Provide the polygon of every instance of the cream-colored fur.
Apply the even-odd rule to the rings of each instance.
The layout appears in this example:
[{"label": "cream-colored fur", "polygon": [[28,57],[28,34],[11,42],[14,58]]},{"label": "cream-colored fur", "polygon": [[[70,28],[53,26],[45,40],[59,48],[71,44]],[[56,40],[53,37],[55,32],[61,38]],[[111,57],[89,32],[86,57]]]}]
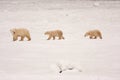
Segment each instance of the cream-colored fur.
[{"label": "cream-colored fur", "polygon": [[20,41],[23,41],[25,37],[28,39],[29,42],[31,39],[30,34],[28,30],[24,28],[14,28],[9,31],[11,32],[13,37],[13,41],[19,40],[18,39],[18,37],[21,37]]},{"label": "cream-colored fur", "polygon": [[100,31],[98,30],[91,30],[87,32],[86,32],[84,36],[87,37],[88,35],[90,39],[97,39],[98,36],[101,40],[102,39],[102,35]]},{"label": "cream-colored fur", "polygon": [[58,36],[59,40],[64,39],[63,34],[64,33],[60,30],[55,30],[51,31],[46,31],[44,34],[49,36],[47,40],[50,40],[52,37],[54,41],[56,36],[57,38]]}]

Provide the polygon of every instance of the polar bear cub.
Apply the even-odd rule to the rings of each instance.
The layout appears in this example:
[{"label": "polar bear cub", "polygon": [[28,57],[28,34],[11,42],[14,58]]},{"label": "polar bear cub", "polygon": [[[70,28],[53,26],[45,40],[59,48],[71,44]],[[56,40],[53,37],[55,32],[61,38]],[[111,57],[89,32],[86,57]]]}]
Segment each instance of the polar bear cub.
[{"label": "polar bear cub", "polygon": [[44,34],[49,36],[47,40],[50,40],[52,37],[54,41],[56,36],[57,38],[58,36],[59,40],[64,39],[63,34],[64,33],[60,30],[54,30],[50,31],[46,31]]},{"label": "polar bear cub", "polygon": [[102,39],[102,35],[100,31],[101,30],[96,30],[98,29],[94,30],[91,30],[85,33],[84,37],[90,36],[88,37],[91,39],[97,39],[98,36],[101,40]]}]

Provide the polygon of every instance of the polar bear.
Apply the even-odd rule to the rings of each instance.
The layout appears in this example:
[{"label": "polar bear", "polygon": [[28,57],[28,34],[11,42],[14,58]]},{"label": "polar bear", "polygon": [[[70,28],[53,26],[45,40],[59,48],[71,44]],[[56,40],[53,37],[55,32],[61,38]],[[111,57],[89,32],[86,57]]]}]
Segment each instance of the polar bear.
[{"label": "polar bear", "polygon": [[29,42],[31,39],[30,34],[28,30],[24,28],[12,28],[14,29],[10,29],[10,33],[11,32],[13,37],[13,41],[19,40],[18,39],[18,37],[21,37],[20,41],[23,41],[25,37],[28,39]]},{"label": "polar bear", "polygon": [[57,38],[58,36],[59,40],[64,39],[63,34],[64,33],[60,30],[54,30],[50,31],[46,31],[44,34],[49,36],[47,40],[50,40],[52,37],[54,41],[56,36]]},{"label": "polar bear", "polygon": [[101,40],[102,39],[102,35],[100,31],[98,30],[91,30],[87,32],[86,32],[84,36],[85,37],[89,36],[90,39],[97,39],[98,36]]}]

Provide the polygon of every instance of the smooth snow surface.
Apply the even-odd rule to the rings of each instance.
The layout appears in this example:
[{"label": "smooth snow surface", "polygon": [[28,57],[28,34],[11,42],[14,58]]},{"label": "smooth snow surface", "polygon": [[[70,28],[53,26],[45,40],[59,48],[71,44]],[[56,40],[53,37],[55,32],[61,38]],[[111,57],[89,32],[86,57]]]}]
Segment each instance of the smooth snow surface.
[{"label": "smooth snow surface", "polygon": [[[118,3],[120,3],[119,1],[115,2],[109,2],[105,1],[105,2],[100,1],[98,6],[94,6],[94,2],[81,2],[78,0],[68,0],[67,2],[64,0],[61,1],[59,0],[51,2],[49,0],[43,1],[45,0],[24,0],[26,1],[18,0],[11,0],[13,1],[5,0],[6,1],[1,0],[0,3],[0,80],[120,80],[120,9]],[[24,42],[19,41],[13,42],[12,40],[12,36],[10,32],[10,28],[26,28],[30,31],[32,40],[30,41],[22,41]],[[61,61],[66,64],[70,63],[80,68],[83,72],[71,71],[66,71],[60,74],[55,64]],[[44,32],[50,30],[54,30],[59,29],[63,31],[65,40],[46,40],[48,36],[44,35]],[[93,29],[99,29],[102,33],[104,39],[99,39],[93,40],[84,37],[85,32]],[[89,5],[86,7],[81,7],[81,6]],[[79,5],[83,3],[83,5]]]}]

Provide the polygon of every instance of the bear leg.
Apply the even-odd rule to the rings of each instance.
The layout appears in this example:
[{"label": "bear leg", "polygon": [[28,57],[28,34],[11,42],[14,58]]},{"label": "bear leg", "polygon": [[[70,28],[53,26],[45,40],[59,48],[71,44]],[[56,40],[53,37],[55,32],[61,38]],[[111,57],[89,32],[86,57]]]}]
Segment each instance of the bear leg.
[{"label": "bear leg", "polygon": [[26,36],[29,42],[31,39],[31,37],[30,36]]},{"label": "bear leg", "polygon": [[20,41],[23,41],[24,39],[24,37],[22,35]]},{"label": "bear leg", "polygon": [[16,41],[17,39],[18,38],[14,38],[13,36],[13,41]]},{"label": "bear leg", "polygon": [[29,41],[32,39],[29,37],[28,40]]},{"label": "bear leg", "polygon": [[93,39],[93,37],[91,36],[88,38]]},{"label": "bear leg", "polygon": [[97,39],[97,36],[94,36],[94,39]]},{"label": "bear leg", "polygon": [[63,37],[62,35],[62,39],[66,39]]},{"label": "bear leg", "polygon": [[50,35],[47,40],[50,40],[52,37]]},{"label": "bear leg", "polygon": [[53,36],[53,40],[55,40],[55,36]]},{"label": "bear leg", "polygon": [[100,39],[102,39],[102,36],[99,36]]},{"label": "bear leg", "polygon": [[17,36],[13,36],[13,41],[15,41],[19,38]]},{"label": "bear leg", "polygon": [[59,37],[59,40],[61,40],[61,37]]}]

